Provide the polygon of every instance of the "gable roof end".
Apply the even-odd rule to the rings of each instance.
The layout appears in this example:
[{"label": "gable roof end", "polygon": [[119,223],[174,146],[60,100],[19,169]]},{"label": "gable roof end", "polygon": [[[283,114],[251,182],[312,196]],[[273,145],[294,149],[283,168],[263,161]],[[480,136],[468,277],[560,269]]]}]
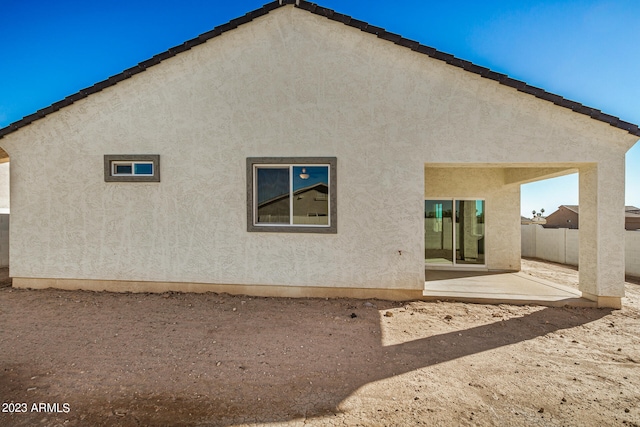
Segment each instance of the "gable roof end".
[{"label": "gable roof end", "polygon": [[538,88],[462,59],[417,42],[351,17],[303,0],[275,0],[238,18],[232,20],[181,44],[171,48],[118,74],[69,96],[64,99],[23,118],[0,129],[0,139],[12,132],[92,94],[100,91],[147,69],[169,58],[179,54],[222,34],[236,28],[285,5],[293,5],[297,8],[316,14],[375,35],[380,38],[455,66],[531,95],[611,125],[626,131],[635,136],[640,136],[640,128],[636,125],[595,109]]}]

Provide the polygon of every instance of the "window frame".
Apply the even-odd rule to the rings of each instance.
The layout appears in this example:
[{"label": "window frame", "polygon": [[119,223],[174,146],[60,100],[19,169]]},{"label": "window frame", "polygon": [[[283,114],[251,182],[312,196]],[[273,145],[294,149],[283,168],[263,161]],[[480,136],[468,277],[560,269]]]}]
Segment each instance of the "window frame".
[{"label": "window frame", "polygon": [[[487,269],[488,262],[487,243],[487,199],[483,197],[443,197],[439,198],[433,198],[425,199],[425,202],[447,201],[452,203],[451,208],[451,219],[452,223],[451,230],[452,262],[426,262],[430,258],[426,258],[426,250],[425,253],[425,265],[427,269],[440,269],[444,267],[458,269]],[[457,258],[457,252],[461,249],[458,244],[459,236],[458,232],[459,214],[460,210],[457,207],[457,202],[463,202],[466,201],[483,202],[483,238],[485,239],[483,253],[483,263],[460,262]],[[440,204],[440,215],[439,217],[436,209],[436,217],[427,217],[425,212],[425,218],[438,218],[442,221],[443,218],[450,218],[443,216],[442,204]],[[440,225],[440,232],[442,232],[442,225]],[[426,236],[425,238],[425,246],[426,244]]]},{"label": "window frame", "polygon": [[[104,176],[105,182],[160,182],[160,155],[136,154],[132,155],[104,155]],[[153,174],[135,174],[135,164],[152,164]],[[119,164],[131,164],[132,170],[132,174],[115,174],[115,167]]]},{"label": "window frame", "polygon": [[[247,195],[247,232],[301,233],[337,234],[337,157],[248,157],[246,161],[246,167],[247,179],[246,183]],[[260,224],[256,222],[257,212],[256,182],[257,178],[256,170],[260,167],[288,167],[292,171],[293,167],[316,166],[327,166],[329,170],[329,182],[328,211],[329,221],[328,225],[294,224]],[[290,195],[294,193],[290,187]]]}]

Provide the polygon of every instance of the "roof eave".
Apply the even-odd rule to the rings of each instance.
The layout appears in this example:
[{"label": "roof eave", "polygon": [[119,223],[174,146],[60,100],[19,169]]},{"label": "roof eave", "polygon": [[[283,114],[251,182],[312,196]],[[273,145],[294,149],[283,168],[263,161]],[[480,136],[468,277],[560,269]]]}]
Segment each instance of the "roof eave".
[{"label": "roof eave", "polygon": [[475,64],[401,36],[335,11],[304,0],[275,0],[238,18],[234,19],[177,46],[171,48],[118,74],[110,77],[88,88],[83,89],[55,103],[0,129],[0,139],[9,134],[96,92],[112,86],[189,49],[236,28],[283,6],[290,5],[361,30],[376,35],[377,37],[445,62],[450,65],[495,81],[501,84],[550,102],[618,128],[640,137],[640,129],[637,124],[624,121],[619,118],[549,92]]}]

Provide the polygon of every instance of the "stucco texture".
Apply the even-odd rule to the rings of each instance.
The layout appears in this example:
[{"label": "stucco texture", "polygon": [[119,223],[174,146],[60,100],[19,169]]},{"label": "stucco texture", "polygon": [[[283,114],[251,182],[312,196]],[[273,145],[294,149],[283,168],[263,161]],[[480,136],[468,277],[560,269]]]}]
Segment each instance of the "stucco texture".
[{"label": "stucco texture", "polygon": [[[440,181],[437,194],[487,198],[488,258],[493,267],[512,269],[519,267],[519,184],[499,188],[498,181],[506,182],[500,168],[562,164],[565,168],[607,161],[617,165],[635,139],[625,132],[347,26],[287,5],[31,124],[0,140],[12,159],[11,275],[15,277],[369,288],[422,289],[424,285],[424,195],[434,194],[430,182]],[[330,156],[338,158],[338,234],[247,233],[245,191],[246,157]],[[103,177],[104,154],[160,154],[161,183],[105,183]],[[489,187],[465,191],[462,182],[452,192],[443,187],[450,178],[429,166],[456,163],[462,171],[485,179]],[[592,184],[600,188],[608,183],[599,173]],[[508,225],[500,236],[490,229],[504,222]]]}]

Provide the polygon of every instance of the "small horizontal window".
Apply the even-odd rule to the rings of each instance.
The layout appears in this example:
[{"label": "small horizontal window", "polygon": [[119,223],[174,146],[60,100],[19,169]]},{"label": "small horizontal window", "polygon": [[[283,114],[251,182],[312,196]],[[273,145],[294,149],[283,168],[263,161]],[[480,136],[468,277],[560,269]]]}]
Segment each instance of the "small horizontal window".
[{"label": "small horizontal window", "polygon": [[160,182],[159,167],[159,155],[104,155],[105,182]]},{"label": "small horizontal window", "polygon": [[114,161],[111,163],[112,167],[112,176],[153,176],[153,162],[130,162]]}]

